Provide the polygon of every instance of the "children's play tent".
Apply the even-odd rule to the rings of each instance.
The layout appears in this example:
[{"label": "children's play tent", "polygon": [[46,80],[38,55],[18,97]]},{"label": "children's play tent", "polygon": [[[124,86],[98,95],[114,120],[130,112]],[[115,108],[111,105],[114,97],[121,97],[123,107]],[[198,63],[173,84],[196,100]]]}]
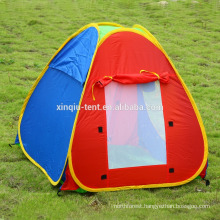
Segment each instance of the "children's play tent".
[{"label": "children's play tent", "polygon": [[19,120],[17,141],[28,159],[43,171],[54,186],[62,182],[61,190],[97,191],[111,191],[125,189],[175,186],[187,183],[200,175],[204,177],[206,172],[208,148],[205,130],[197,107],[188,89],[166,53],[152,34],[140,25],[135,25],[131,28],[126,28],[120,25],[112,23],[92,23],[82,28],[65,41],[48,63],[32,87],[24,103]]}]

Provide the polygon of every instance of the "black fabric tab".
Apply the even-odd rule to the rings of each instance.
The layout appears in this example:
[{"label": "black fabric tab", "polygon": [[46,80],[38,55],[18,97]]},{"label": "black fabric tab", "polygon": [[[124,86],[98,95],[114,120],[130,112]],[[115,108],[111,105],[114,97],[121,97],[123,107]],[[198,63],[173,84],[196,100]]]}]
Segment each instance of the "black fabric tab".
[{"label": "black fabric tab", "polygon": [[106,175],[102,175],[101,178],[102,180],[107,179],[107,175],[105,174]]},{"label": "black fabric tab", "polygon": [[210,181],[204,178],[202,179],[206,182],[206,186],[209,186],[210,185]]},{"label": "black fabric tab", "polygon": [[170,168],[169,171],[169,173],[174,173],[174,168]]},{"label": "black fabric tab", "polygon": [[103,127],[98,127],[98,132],[101,133],[103,132]]},{"label": "black fabric tab", "polygon": [[173,127],[173,121],[169,121],[168,124],[169,122],[169,127]]}]

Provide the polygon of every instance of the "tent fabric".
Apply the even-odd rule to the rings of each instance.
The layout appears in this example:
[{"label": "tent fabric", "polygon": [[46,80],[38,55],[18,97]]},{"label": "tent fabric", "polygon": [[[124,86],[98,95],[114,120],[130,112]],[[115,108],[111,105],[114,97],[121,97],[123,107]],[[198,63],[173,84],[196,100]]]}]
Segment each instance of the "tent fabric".
[{"label": "tent fabric", "polygon": [[82,32],[82,33],[74,38],[67,44],[65,46],[56,56],[51,62],[49,65],[50,67],[61,71],[67,74],[72,77],[78,81],[82,84],[84,83],[86,79],[87,73],[89,69],[94,52],[95,51],[98,37],[98,33],[95,27],[90,27]]},{"label": "tent fabric", "polygon": [[15,144],[19,144],[19,138],[17,133],[15,140],[14,144],[15,142]]},{"label": "tent fabric", "polygon": [[147,75],[146,73],[140,74],[134,74],[130,75],[126,74],[119,74],[111,76],[105,76],[101,79],[100,79],[92,85],[92,90],[93,100],[95,100],[94,91],[94,86],[98,86],[102,88],[106,86],[111,82],[114,81],[123,84],[134,84],[147,83],[152,82],[158,80],[163,83],[168,83],[169,79],[169,74],[166,72],[161,74],[153,73],[149,72]]},{"label": "tent fabric", "polygon": [[65,176],[66,178],[64,182],[61,187],[61,190],[73,190],[73,191],[78,189],[79,187],[72,178],[72,177],[69,170],[69,166],[67,165],[65,172]]},{"label": "tent fabric", "polygon": [[[164,84],[160,83],[162,102],[164,109],[163,113],[166,135],[166,148],[167,164],[162,165],[150,166],[131,167],[119,169],[109,169],[107,149],[107,136],[106,111],[86,111],[82,109],[78,112],[78,117],[74,129],[74,136],[70,158],[70,170],[74,179],[79,186],[89,191],[115,190],[127,188],[131,187],[136,188],[139,186],[145,187],[170,186],[177,184],[189,179],[200,169],[204,156],[204,142],[203,137],[199,123],[193,107],[184,88],[173,67],[170,63],[165,54],[150,41],[140,34],[128,30],[115,32],[103,41],[97,51],[87,83],[81,103],[82,106],[89,105],[100,105],[101,107],[105,105],[105,96],[103,88],[95,87],[95,102],[91,96],[93,84],[106,76],[112,76],[120,74],[124,74],[131,75],[145,69],[152,72],[159,73],[169,72],[169,83]],[[98,127],[104,128],[102,133],[98,133]],[[174,127],[169,127],[169,121],[174,122]],[[175,174],[169,172],[174,166]],[[94,123],[89,123],[84,119],[88,119]],[[79,158],[83,152],[83,158]],[[106,179],[100,178],[104,175]]]},{"label": "tent fabric", "polygon": [[[161,74],[157,76],[156,75],[142,74],[134,74],[130,75],[124,74],[119,74],[111,76],[106,76],[98,81],[97,84],[98,82],[99,87],[104,87],[110,83],[112,81],[113,81],[124,84],[134,84],[147,83],[152,82],[158,80],[163,83],[168,83],[169,79],[169,76],[167,72],[166,72],[162,74]],[[159,76],[159,78],[157,77]]]},{"label": "tent fabric", "polygon": [[23,115],[19,129],[20,131],[20,137],[25,151],[31,159],[39,165],[47,174],[53,183],[58,182],[61,176],[65,166],[71,135],[71,133],[77,111],[76,109],[64,111],[64,108],[79,103],[83,87],[98,40],[98,32],[94,27],[90,27],[68,42],[60,52],[55,57],[51,62],[32,94],[28,102]]},{"label": "tent fabric", "polygon": [[208,159],[206,163],[206,164],[199,176],[204,179],[206,177],[208,165]]},{"label": "tent fabric", "polygon": [[[207,166],[208,145],[204,127],[196,105],[189,91],[168,56],[154,36],[140,25],[135,25],[131,28],[125,28],[120,25],[112,23],[94,23],[85,26],[68,39],[56,53],[47,65],[35,83],[28,95],[21,112],[18,127],[18,136],[21,147],[27,157],[46,174],[52,184],[57,186],[62,176],[63,184],[60,190],[75,190],[79,192],[91,191],[93,192],[140,188],[177,186],[189,182],[199,175],[204,176]],[[125,104],[129,106],[145,106],[144,109],[113,111],[105,106],[117,107]],[[158,106],[162,108],[157,111],[152,111],[146,106]],[[86,110],[85,106],[98,106],[102,109]],[[80,105],[80,110],[76,108],[72,109],[71,105]]]},{"label": "tent fabric", "polygon": [[57,111],[57,105],[62,106],[62,102],[66,105],[72,105],[73,103],[78,103],[82,92],[82,85],[77,81],[64,74],[60,71],[50,68],[49,68],[44,75],[31,97],[26,107],[22,120],[20,128],[22,142],[25,150],[31,158],[43,167],[54,182],[58,181],[62,173],[65,164],[68,151],[68,146],[71,135],[72,125],[74,122],[76,111]]},{"label": "tent fabric", "polygon": [[116,26],[102,25],[103,26],[99,26],[100,33],[99,34],[100,38],[99,36],[100,40],[107,34],[107,33],[117,29],[121,27],[120,26]]}]

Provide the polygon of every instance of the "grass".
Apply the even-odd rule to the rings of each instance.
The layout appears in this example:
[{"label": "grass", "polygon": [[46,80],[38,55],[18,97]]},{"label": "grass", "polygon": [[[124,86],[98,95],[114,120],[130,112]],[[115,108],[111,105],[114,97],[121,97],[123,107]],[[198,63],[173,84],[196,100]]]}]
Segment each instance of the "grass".
[{"label": "grass", "polygon": [[[134,0],[114,0],[110,1],[92,0],[37,0],[33,1],[27,0],[0,0],[0,100],[1,104],[0,113],[1,122],[0,127],[0,184],[0,219],[150,219],[220,219],[220,160],[219,107],[220,79],[219,75],[220,59],[219,55],[220,43],[220,16],[219,12],[220,4],[218,0],[197,0],[197,4],[190,0],[181,0],[175,1],[167,0],[168,4],[164,8],[155,1]],[[209,165],[207,178],[212,182],[208,188],[201,180],[195,180],[183,186],[168,188],[134,190],[114,192],[90,193],[81,195],[73,192],[63,192],[59,198],[56,194],[58,187],[52,187],[42,172],[27,160],[19,147],[9,148],[8,143],[13,143],[17,130],[18,118],[23,102],[35,80],[50,58],[64,41],[78,29],[90,22],[111,21],[127,26],[137,23],[142,25],[152,32],[162,45],[176,66],[192,94],[200,111],[207,133],[209,145]],[[126,208],[114,208],[114,204],[152,205],[167,204],[188,205],[189,208],[177,208],[173,209],[165,208],[156,209]],[[191,208],[189,205],[205,205],[211,206],[205,209]]]}]

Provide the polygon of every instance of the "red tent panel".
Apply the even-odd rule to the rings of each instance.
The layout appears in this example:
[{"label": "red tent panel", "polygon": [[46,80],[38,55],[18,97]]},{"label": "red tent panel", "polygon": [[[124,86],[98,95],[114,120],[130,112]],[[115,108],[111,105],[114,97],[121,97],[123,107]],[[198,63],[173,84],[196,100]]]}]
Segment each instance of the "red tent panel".
[{"label": "red tent panel", "polygon": [[[164,54],[154,45],[144,37],[136,33],[126,31],[113,34],[106,39],[100,46],[97,51],[82,101],[81,106],[88,105],[105,105],[105,89],[97,85],[94,89],[95,102],[92,96],[92,88],[95,83],[106,76],[127,75],[139,74],[142,69],[160,74],[167,72],[169,73],[169,83],[160,83],[165,125],[167,158],[167,164],[163,165],[144,166],[115,169],[108,169],[106,111],[88,111],[81,109],[79,113],[72,145],[71,158],[74,175],[74,180],[83,186],[95,189],[104,188],[112,188],[117,187],[172,183],[183,181],[189,178],[195,174],[201,166],[204,155],[204,142],[199,123],[191,103],[183,87],[174,70]],[[102,127],[104,132],[100,133],[98,130],[98,127]],[[173,127],[169,127],[169,121],[173,121]],[[102,178],[105,174],[107,178]],[[173,168],[174,172],[169,171]]]}]

